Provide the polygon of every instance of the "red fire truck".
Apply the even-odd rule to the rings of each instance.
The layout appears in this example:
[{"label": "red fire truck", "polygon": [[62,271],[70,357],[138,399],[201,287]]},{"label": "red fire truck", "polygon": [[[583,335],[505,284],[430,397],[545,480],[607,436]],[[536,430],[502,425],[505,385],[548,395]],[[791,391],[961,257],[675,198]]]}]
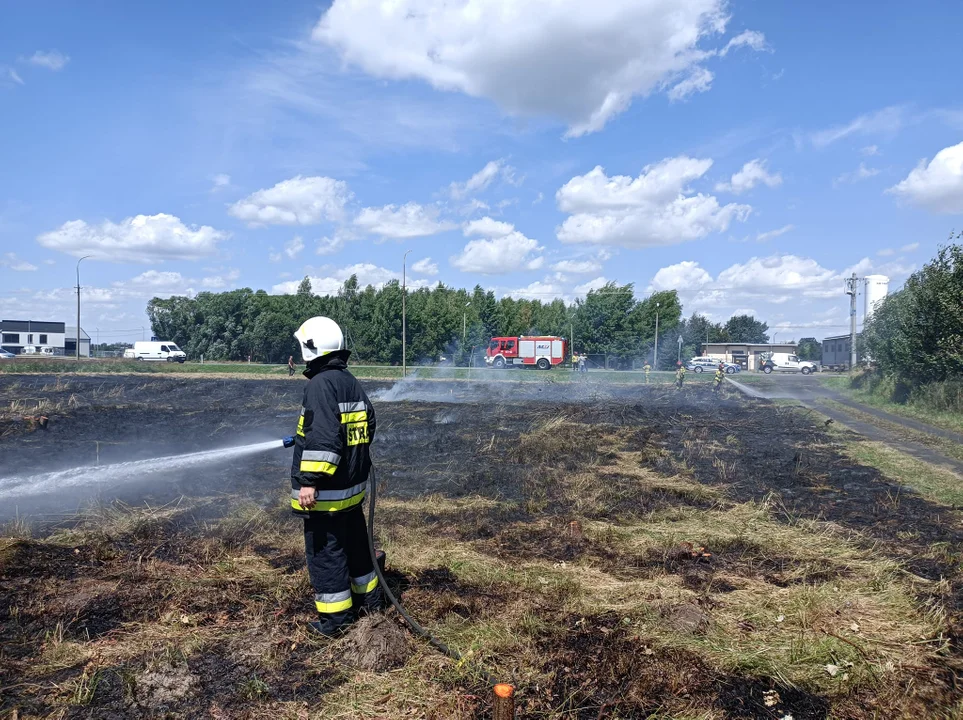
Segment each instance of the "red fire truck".
[{"label": "red fire truck", "polygon": [[565,361],[567,350],[567,343],[564,338],[553,336],[523,336],[519,337],[493,337],[487,347],[485,360],[488,367],[502,368],[508,366],[531,367],[546,370]]}]

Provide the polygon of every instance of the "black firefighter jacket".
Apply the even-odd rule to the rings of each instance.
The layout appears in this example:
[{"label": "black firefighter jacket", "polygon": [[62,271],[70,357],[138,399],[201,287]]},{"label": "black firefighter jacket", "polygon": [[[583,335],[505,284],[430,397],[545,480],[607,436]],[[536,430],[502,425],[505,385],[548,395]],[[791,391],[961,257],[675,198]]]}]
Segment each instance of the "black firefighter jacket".
[{"label": "black firefighter jacket", "polygon": [[[296,435],[291,476],[291,503],[293,511],[298,514],[336,512],[355,507],[363,501],[371,463],[369,449],[375,433],[376,422],[374,409],[356,378],[347,369],[347,351],[326,357],[326,362],[314,362],[305,373],[309,381],[304,391],[302,408]],[[298,500],[301,486],[313,486],[316,490],[317,503],[309,510],[301,506]]]}]

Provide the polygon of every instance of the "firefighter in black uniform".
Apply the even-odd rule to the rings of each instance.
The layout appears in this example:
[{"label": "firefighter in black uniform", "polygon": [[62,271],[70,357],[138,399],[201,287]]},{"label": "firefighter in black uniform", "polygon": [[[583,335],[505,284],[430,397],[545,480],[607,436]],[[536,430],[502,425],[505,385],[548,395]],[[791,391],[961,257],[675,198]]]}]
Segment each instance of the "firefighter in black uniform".
[{"label": "firefighter in black uniform", "polygon": [[714,383],[713,392],[718,393],[724,380],[725,376],[724,364],[721,361],[715,373],[714,379]]},{"label": "firefighter in black uniform", "polygon": [[381,610],[382,592],[370,558],[363,506],[371,463],[369,449],[376,427],[374,408],[357,380],[346,368],[350,353],[344,347],[343,333],[337,323],[327,317],[313,317],[305,322],[294,335],[300,345],[307,368],[304,374],[308,379],[297,429],[291,477],[291,503],[293,512],[303,517],[307,564],[319,619],[309,625],[313,631],[329,637],[339,634],[360,615]]}]

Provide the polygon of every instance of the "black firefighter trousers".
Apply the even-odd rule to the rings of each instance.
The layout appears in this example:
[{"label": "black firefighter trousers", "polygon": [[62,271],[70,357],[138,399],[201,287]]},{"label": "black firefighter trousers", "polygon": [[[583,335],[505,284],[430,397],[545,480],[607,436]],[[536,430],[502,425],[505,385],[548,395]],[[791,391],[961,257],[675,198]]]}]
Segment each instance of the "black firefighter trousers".
[{"label": "black firefighter trousers", "polygon": [[382,606],[382,592],[369,555],[367,531],[361,504],[340,512],[313,512],[303,521],[307,564],[310,578],[315,594],[315,604],[320,618],[322,632],[333,634],[356,619],[359,613],[379,611]]}]

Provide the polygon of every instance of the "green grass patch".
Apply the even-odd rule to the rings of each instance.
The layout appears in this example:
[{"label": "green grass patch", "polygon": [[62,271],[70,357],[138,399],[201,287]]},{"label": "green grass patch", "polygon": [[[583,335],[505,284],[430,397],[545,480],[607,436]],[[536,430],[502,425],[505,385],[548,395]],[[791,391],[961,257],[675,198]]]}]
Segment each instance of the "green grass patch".
[{"label": "green grass patch", "polygon": [[875,389],[853,387],[851,378],[846,375],[839,376],[833,375],[819,378],[827,387],[838,392],[851,399],[881,410],[929,424],[940,428],[963,433],[963,414],[944,410],[936,410],[911,400],[904,404],[893,401],[877,385]]}]

